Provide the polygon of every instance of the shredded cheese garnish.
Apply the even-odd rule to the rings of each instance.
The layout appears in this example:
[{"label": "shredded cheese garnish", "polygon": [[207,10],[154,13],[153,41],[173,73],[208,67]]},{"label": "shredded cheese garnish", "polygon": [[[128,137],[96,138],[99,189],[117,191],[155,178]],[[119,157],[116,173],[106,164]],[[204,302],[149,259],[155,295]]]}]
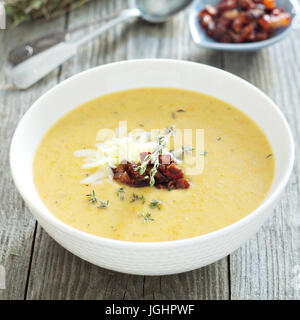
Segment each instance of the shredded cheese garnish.
[{"label": "shredded cheese garnish", "polygon": [[[116,137],[106,140],[102,143],[95,144],[96,149],[82,149],[74,152],[74,156],[79,157],[85,157],[83,166],[82,164],[82,169],[89,169],[96,168],[97,170],[92,174],[81,180],[81,183],[86,184],[99,184],[102,179],[108,178],[113,179],[113,173],[112,168],[115,168],[124,160],[131,162],[140,162],[140,154],[143,152],[153,152],[157,146],[157,142],[152,141],[148,141],[151,133],[147,132],[143,132],[138,134],[133,137],[121,136],[123,137]],[[173,158],[175,157],[168,151],[166,145],[162,150],[162,154],[169,155]]]}]

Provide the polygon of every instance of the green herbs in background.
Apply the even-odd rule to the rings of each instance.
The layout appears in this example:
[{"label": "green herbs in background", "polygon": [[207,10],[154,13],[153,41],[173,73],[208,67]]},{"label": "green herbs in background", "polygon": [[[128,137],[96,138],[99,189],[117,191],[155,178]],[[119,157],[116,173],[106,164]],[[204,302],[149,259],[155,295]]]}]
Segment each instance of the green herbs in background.
[{"label": "green herbs in background", "polygon": [[141,216],[143,219],[143,223],[147,223],[148,222],[154,221],[153,217],[152,219],[151,217],[151,213],[147,212],[149,213],[143,214],[145,213],[140,213],[139,216]]},{"label": "green herbs in background", "polygon": [[88,198],[88,202],[90,202],[96,206],[98,208],[104,209],[104,208],[108,207],[109,203],[109,200],[98,200],[98,198],[97,198],[94,190],[93,189],[91,193],[86,195],[86,196],[90,198]]},{"label": "green herbs in background", "polygon": [[157,208],[159,211],[161,208],[161,206],[162,202],[158,200],[154,199],[152,200],[151,201],[149,205],[150,208],[153,209]]},{"label": "green herbs in background", "polygon": [[24,22],[33,21],[43,22],[44,21],[48,21],[77,8],[93,0],[6,0],[5,5],[6,15],[8,23],[8,28],[13,28],[19,25]]}]

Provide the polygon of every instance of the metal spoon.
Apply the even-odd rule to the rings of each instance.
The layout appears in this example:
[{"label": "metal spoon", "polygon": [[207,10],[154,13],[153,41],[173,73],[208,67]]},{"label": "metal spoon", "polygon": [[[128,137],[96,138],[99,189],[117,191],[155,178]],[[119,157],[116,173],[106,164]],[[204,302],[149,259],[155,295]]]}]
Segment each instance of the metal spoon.
[{"label": "metal spoon", "polygon": [[74,41],[64,41],[34,56],[11,69],[11,78],[14,85],[21,89],[26,89],[37,82],[63,63],[76,55],[77,49],[84,44],[98,36],[117,24],[134,18],[140,18],[152,23],[159,23],[167,21],[171,17],[189,5],[193,0],[136,0],[137,7],[136,8],[124,10],[115,18],[81,38]]}]

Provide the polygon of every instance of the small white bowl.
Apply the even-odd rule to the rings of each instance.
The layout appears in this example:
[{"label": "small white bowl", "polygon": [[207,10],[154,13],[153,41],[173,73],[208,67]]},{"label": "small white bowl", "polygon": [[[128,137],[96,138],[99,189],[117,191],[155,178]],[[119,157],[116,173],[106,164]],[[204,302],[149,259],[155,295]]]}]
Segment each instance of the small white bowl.
[{"label": "small white bowl", "polygon": [[[11,145],[10,156],[11,171],[16,185],[26,203],[38,221],[51,237],[72,253],[92,263],[105,268],[127,273],[145,275],[161,275],[178,273],[198,268],[216,261],[227,255],[239,247],[252,235],[256,232],[273,210],[290,176],[294,160],[294,144],[292,135],[284,116],[270,99],[257,88],[243,80],[225,71],[205,65],[183,61],[146,59],[113,63],[94,68],[74,76],[64,81],[39,98],[26,113],[16,129]],[[183,240],[147,243],[126,242],[99,237],[83,232],[61,222],[49,211],[40,198],[34,185],[32,167],[35,151],[42,137],[53,124],[68,111],[87,101],[102,95],[120,90],[141,87],[172,87],[192,90],[216,97],[233,105],[247,114],[259,125],[269,139],[273,149],[276,165],[274,182],[266,200],[253,212],[246,217],[227,227],[205,235]]]},{"label": "small white bowl", "polygon": [[221,0],[196,0],[192,5],[190,10],[189,19],[189,25],[191,34],[194,41],[196,45],[200,47],[226,51],[256,51],[264,48],[274,44],[282,40],[289,35],[292,30],[295,21],[298,21],[300,14],[300,7],[296,0],[278,0],[276,1],[278,8],[282,8],[291,15],[291,21],[290,25],[285,28],[278,29],[272,37],[266,40],[262,41],[258,41],[246,43],[224,43],[218,42],[213,39],[207,35],[204,29],[200,26],[198,16],[199,12],[204,9],[207,4],[214,5],[218,4]]}]

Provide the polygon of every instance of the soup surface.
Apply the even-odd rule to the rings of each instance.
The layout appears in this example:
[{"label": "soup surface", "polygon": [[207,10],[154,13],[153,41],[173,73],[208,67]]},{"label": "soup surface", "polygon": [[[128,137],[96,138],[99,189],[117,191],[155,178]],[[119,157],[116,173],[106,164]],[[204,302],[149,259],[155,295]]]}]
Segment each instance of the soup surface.
[{"label": "soup surface", "polygon": [[[47,133],[42,140],[37,150],[33,165],[35,184],[41,198],[52,213],[65,223],[86,232],[108,238],[131,241],[164,241],[188,238],[205,234],[227,226],[246,216],[260,205],[266,196],[272,183],[274,170],[274,161],[271,148],[264,134],[251,119],[231,105],[211,97],[194,92],[179,89],[157,88],[144,88],[117,92],[97,98],[82,105],[63,116]],[[204,171],[200,174],[185,175],[192,185],[187,189],[169,190],[150,187],[135,188],[121,184],[109,178],[103,178],[99,184],[81,183],[81,180],[95,172],[96,168],[82,169],[85,159],[73,156],[75,151],[86,148],[95,149],[97,131],[103,128],[115,130],[121,121],[127,120],[128,131],[139,128],[149,131],[155,128],[167,128],[173,125],[179,129],[204,129]],[[184,160],[177,165],[185,170],[187,165]],[[101,205],[93,202],[93,190]],[[158,205],[150,205],[153,200],[157,201]]]}]

